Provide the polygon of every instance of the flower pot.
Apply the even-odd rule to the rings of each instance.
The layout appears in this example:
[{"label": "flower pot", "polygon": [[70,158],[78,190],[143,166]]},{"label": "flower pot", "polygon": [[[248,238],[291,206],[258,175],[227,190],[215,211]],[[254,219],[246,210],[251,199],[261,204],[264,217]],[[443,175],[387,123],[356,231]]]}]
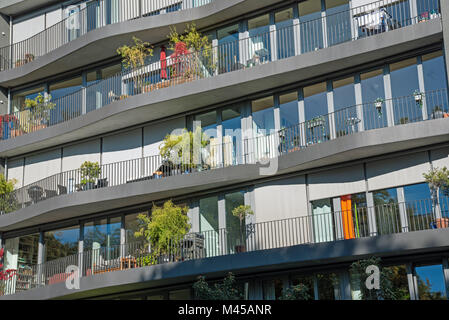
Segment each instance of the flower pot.
[{"label": "flower pot", "polygon": [[237,245],[235,246],[235,250],[237,253],[241,253],[246,252],[246,248],[245,245]]},{"label": "flower pot", "polygon": [[88,182],[85,184],[83,184],[82,188],[84,191],[89,190],[95,189],[94,188],[94,182]]},{"label": "flower pot", "polygon": [[422,94],[416,94],[414,97],[416,102],[421,102],[422,100]]}]

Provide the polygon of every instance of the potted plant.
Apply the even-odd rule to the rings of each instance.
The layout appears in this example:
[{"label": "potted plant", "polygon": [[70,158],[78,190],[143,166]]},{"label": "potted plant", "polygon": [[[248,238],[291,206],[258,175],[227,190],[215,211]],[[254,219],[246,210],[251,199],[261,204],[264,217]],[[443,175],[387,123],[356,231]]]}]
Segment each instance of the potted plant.
[{"label": "potted plant", "polygon": [[432,199],[434,215],[436,219],[436,223],[438,228],[449,227],[449,218],[442,218],[440,203],[440,189],[444,193],[449,190],[449,170],[445,167],[441,168],[434,167],[427,173],[423,174],[425,181],[429,186],[431,193],[431,199]]},{"label": "potted plant", "polygon": [[51,110],[52,110],[56,107],[55,103],[51,102],[52,97],[49,94],[44,96],[40,93],[33,99],[26,99],[24,103],[25,110],[29,110],[28,115],[29,124],[31,127],[32,131],[42,129],[46,127],[50,121]]},{"label": "potted plant", "polygon": [[421,108],[422,108],[423,104],[423,98],[424,94],[418,90],[415,90],[413,94],[414,98],[415,101],[417,105]]},{"label": "potted plant", "polygon": [[80,168],[81,174],[81,183],[80,183],[84,191],[85,190],[90,190],[94,188],[95,180],[99,177],[101,173],[101,169],[100,165],[96,162],[85,161],[81,166]]},{"label": "potted plant", "polygon": [[5,174],[0,173],[0,211],[2,214],[11,212],[17,209],[18,203],[16,196],[14,192],[15,185],[18,181],[15,179],[6,180]]},{"label": "potted plant", "polygon": [[134,45],[132,46],[125,45],[118,48],[117,52],[122,58],[122,64],[125,69],[131,69],[134,88],[136,93],[141,93],[143,90],[145,75],[143,74],[143,70],[137,70],[145,65],[145,61],[148,56],[153,56],[153,49],[149,42],[145,42],[133,36]]},{"label": "potted plant", "polygon": [[400,118],[400,124],[405,124],[409,123],[409,118],[407,117],[402,117],[404,118]]},{"label": "potted plant", "polygon": [[376,109],[379,116],[379,118],[382,114],[382,106],[384,102],[384,99],[379,97],[379,98],[376,99],[374,103]]},{"label": "potted plant", "polygon": [[246,250],[246,229],[245,218],[250,215],[254,214],[250,206],[246,205],[240,205],[232,210],[232,215],[238,218],[239,219],[240,231],[240,244],[235,246],[235,251],[239,253],[241,252],[245,252]]}]

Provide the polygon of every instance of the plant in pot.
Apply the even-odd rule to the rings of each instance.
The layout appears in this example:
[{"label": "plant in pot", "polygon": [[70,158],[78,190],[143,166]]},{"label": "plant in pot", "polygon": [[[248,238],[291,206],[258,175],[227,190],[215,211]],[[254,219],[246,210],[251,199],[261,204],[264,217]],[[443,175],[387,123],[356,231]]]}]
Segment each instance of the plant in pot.
[{"label": "plant in pot", "polygon": [[443,118],[444,114],[443,109],[442,110],[441,106],[435,106],[433,110],[432,111],[432,118],[434,119]]},{"label": "plant in pot", "polygon": [[2,214],[12,212],[18,208],[18,203],[16,195],[14,191],[15,186],[18,180],[14,179],[7,180],[4,174],[0,173],[0,211]]},{"label": "plant in pot", "polygon": [[146,58],[153,56],[153,49],[149,42],[145,42],[138,38],[133,36],[134,45],[132,46],[124,45],[118,48],[117,52],[122,58],[122,63],[123,67],[131,72],[133,81],[134,89],[135,93],[142,93],[145,81],[145,75],[143,70],[138,70],[138,68],[142,68],[145,64]]},{"label": "plant in pot", "polygon": [[160,154],[163,160],[166,161],[172,170],[179,170],[183,173],[187,173],[191,171],[195,171],[206,165],[208,159],[204,159],[202,151],[205,148],[209,145],[210,141],[209,137],[204,133],[202,131],[201,127],[196,127],[195,132],[185,129],[179,134],[168,134],[164,139],[162,143],[159,147]]},{"label": "plant in pot", "polygon": [[96,180],[101,174],[101,169],[100,165],[96,162],[85,161],[81,166],[80,168],[81,176],[81,181],[80,183],[84,191],[85,190],[89,190],[94,188],[94,185]]},{"label": "plant in pot", "polygon": [[240,231],[240,235],[239,244],[235,246],[235,251],[239,253],[240,252],[245,252],[246,250],[246,238],[247,234],[246,229],[245,218],[250,215],[251,215],[255,214],[249,205],[240,205],[232,210],[232,215],[238,218],[239,220]]},{"label": "plant in pot", "polygon": [[421,109],[423,105],[423,101],[424,93],[420,92],[419,90],[415,90],[413,94],[414,98],[415,101],[417,105],[418,105]]},{"label": "plant in pot", "polygon": [[443,218],[442,215],[440,203],[440,190],[443,194],[447,194],[449,191],[449,170],[445,167],[441,168],[433,167],[428,172],[423,174],[425,181],[429,186],[431,192],[432,206],[434,216],[436,219],[436,223],[438,228],[443,227],[449,227],[449,218]]},{"label": "plant in pot", "polygon": [[189,209],[185,206],[180,206],[176,205],[170,200],[164,203],[161,207],[154,205],[151,211],[151,215],[143,214],[138,215],[139,228],[134,235],[138,238],[144,238],[151,249],[146,260],[148,264],[153,264],[171,261],[179,260],[179,245],[191,227],[187,213]]},{"label": "plant in pot", "polygon": [[376,99],[374,103],[375,107],[379,117],[383,116],[382,115],[382,106],[384,102],[384,99],[379,97],[379,98]]},{"label": "plant in pot", "polygon": [[45,128],[49,124],[50,120],[51,111],[56,107],[55,103],[51,102],[52,97],[49,94],[44,96],[40,93],[33,99],[27,98],[24,103],[25,109],[29,110],[28,117],[29,123],[28,125],[32,126],[32,130],[37,129]]},{"label": "plant in pot", "polygon": [[203,35],[197,31],[195,23],[192,23],[187,25],[183,35],[179,35],[175,27],[170,29],[169,39],[170,49],[174,51],[174,53],[171,57],[173,58],[173,63],[172,76],[177,77],[182,77],[186,79],[201,78],[207,73],[211,74],[215,67],[212,54],[212,45],[208,37]]}]

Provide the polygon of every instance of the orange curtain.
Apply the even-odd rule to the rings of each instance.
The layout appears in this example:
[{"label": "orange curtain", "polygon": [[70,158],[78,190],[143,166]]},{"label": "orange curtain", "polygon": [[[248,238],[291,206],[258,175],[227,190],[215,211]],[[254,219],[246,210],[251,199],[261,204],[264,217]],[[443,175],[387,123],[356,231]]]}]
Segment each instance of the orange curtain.
[{"label": "orange curtain", "polygon": [[345,239],[354,239],[355,237],[353,218],[352,211],[352,204],[351,197],[350,195],[348,196],[344,196],[340,197],[341,201],[342,219],[343,228],[344,236]]}]

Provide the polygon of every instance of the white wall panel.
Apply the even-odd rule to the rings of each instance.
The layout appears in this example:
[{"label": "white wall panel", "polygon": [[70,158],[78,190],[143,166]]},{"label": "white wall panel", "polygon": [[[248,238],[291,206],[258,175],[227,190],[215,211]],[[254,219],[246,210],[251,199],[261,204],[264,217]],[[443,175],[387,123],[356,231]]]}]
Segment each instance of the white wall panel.
[{"label": "white wall panel", "polygon": [[148,156],[159,155],[159,147],[162,141],[166,135],[172,133],[173,130],[178,129],[182,129],[186,126],[184,117],[170,120],[155,124],[149,126],[144,128],[144,156]]},{"label": "white wall panel", "polygon": [[23,158],[19,158],[19,159],[12,160],[8,160],[8,179],[15,179],[17,180],[17,184],[15,186],[16,188],[20,188],[23,184]]},{"label": "white wall panel", "polygon": [[61,149],[59,148],[57,149],[30,156],[25,158],[25,172],[24,185],[29,184],[58,173],[61,171]]},{"label": "white wall panel", "polygon": [[18,23],[13,24],[13,43],[16,43],[26,39],[44,30],[45,28],[45,14],[40,15]]},{"label": "white wall panel", "polygon": [[62,11],[59,7],[59,9],[54,10],[46,13],[46,28],[48,28],[51,26],[52,26],[61,21],[62,17]]},{"label": "white wall panel", "polygon": [[98,139],[82,143],[68,146],[63,148],[63,154],[62,171],[74,170],[79,168],[83,162],[87,161],[96,162],[100,163],[100,139]]},{"label": "white wall panel", "polygon": [[426,172],[430,169],[430,165],[428,161],[428,156],[427,152],[421,152],[419,153],[378,161],[367,163],[366,167],[367,171],[368,185],[370,191],[398,186],[425,182],[422,174]]},{"label": "white wall panel", "polygon": [[142,154],[142,131],[140,128],[131,131],[125,132],[119,134],[108,136],[103,138],[103,147],[102,164],[107,164],[132,159],[141,158]]},{"label": "white wall panel", "polygon": [[311,201],[321,199],[344,195],[362,192],[366,192],[363,169],[363,164],[355,165],[355,166],[339,168],[316,173],[309,175],[309,196]]}]

